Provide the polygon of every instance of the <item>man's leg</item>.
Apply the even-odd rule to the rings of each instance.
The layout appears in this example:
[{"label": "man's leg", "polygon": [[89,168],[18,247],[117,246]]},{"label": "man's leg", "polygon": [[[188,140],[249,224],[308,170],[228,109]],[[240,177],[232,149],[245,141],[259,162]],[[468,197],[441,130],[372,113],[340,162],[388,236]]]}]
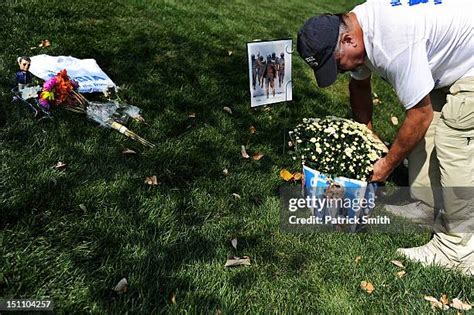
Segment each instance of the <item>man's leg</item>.
[{"label": "man's leg", "polygon": [[399,250],[400,253],[414,260],[429,264],[433,263],[449,267],[458,268],[465,273],[474,275],[474,237],[472,237],[474,230],[474,142],[469,139],[474,139],[474,78],[460,79],[452,86],[436,130],[435,139],[435,145],[440,167],[444,212],[441,218],[442,227],[433,235],[433,239],[426,245],[416,248]]},{"label": "man's leg", "polygon": [[[424,138],[414,149],[410,154],[408,158],[409,180],[410,191],[413,199],[421,201],[432,208],[442,208],[442,199],[439,193],[441,188],[439,165],[434,142],[436,129],[441,115],[441,111],[446,101],[447,92],[440,90],[433,90],[430,94],[431,101],[433,108],[434,114],[432,122],[426,133]],[[438,194],[434,191],[438,189]]]},{"label": "man's leg", "polygon": [[423,139],[412,151],[408,157],[409,182],[411,198],[417,201],[404,206],[387,205],[385,209],[390,213],[404,217],[411,220],[415,223],[433,225],[438,209],[442,208],[442,202],[439,165],[434,144],[435,131],[441,115],[441,110],[446,102],[447,91],[441,90],[434,90],[430,93],[430,97],[434,112],[433,119]]}]

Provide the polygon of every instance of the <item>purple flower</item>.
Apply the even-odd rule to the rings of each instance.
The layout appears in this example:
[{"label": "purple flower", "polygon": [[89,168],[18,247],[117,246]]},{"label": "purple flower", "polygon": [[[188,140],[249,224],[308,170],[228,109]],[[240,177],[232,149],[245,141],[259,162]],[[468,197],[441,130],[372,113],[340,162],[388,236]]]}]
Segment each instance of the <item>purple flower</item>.
[{"label": "purple flower", "polygon": [[39,103],[42,107],[48,110],[50,109],[50,106],[47,100],[40,98]]},{"label": "purple flower", "polygon": [[56,84],[57,82],[56,77],[52,77],[52,78],[44,82],[43,87],[45,90],[50,91],[51,91]]}]

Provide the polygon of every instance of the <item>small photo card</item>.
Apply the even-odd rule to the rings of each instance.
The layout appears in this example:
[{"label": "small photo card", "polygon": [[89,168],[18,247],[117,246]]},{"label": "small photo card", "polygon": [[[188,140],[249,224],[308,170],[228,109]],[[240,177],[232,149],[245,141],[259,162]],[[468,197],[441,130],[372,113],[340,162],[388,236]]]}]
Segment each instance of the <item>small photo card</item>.
[{"label": "small photo card", "polygon": [[270,104],[292,100],[292,77],[291,79],[292,65],[291,61],[292,53],[292,39],[283,39],[285,40],[266,41],[252,42],[247,44],[248,54],[249,82],[251,101],[251,107],[255,107]]}]

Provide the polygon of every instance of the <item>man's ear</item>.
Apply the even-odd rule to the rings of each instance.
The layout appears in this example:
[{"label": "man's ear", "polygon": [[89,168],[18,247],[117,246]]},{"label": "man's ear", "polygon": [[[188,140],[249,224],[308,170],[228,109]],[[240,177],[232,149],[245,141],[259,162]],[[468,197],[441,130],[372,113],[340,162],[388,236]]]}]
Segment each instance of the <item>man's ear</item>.
[{"label": "man's ear", "polygon": [[341,35],[342,41],[341,39],[343,45],[349,45],[353,47],[357,47],[357,44],[353,35],[349,33],[344,33]]}]

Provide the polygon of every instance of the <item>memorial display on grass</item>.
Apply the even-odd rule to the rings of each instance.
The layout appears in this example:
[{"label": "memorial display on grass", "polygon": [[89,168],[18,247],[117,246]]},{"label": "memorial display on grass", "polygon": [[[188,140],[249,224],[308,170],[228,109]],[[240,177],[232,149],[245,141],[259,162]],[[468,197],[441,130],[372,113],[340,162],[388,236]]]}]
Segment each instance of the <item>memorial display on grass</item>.
[{"label": "memorial display on grass", "polygon": [[[106,128],[110,128],[119,132],[127,137],[136,141],[147,147],[154,147],[155,145],[129,129],[125,125],[130,119],[139,122],[144,122],[143,118],[140,114],[140,109],[133,105],[127,104],[120,100],[116,93],[116,86],[108,77],[104,79],[113,83],[106,88],[101,86],[103,94],[107,97],[106,101],[90,101],[80,92],[81,88],[81,84],[76,80],[70,77],[67,70],[63,69],[54,75],[49,74],[45,77],[48,71],[36,72],[46,79],[42,85],[33,85],[33,77],[29,70],[31,64],[34,58],[24,57],[19,57],[18,61],[20,69],[16,74],[17,86],[11,90],[14,96],[13,100],[21,102],[29,107],[33,112],[35,117],[44,118],[51,118],[51,113],[56,110],[63,109],[73,112],[83,114],[89,119]],[[97,92],[90,87],[85,91],[90,92]],[[97,66],[98,70],[94,68],[95,71],[102,71]],[[76,71],[80,70],[77,65]],[[58,64],[53,63],[55,67]]]}]

